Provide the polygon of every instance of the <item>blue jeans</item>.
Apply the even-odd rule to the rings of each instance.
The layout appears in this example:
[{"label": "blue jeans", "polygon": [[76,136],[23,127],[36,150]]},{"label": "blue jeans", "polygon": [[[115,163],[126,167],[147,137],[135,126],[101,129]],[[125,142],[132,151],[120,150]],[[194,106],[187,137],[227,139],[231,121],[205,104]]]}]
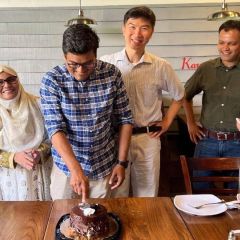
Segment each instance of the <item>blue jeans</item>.
[{"label": "blue jeans", "polygon": [[[240,140],[233,140],[221,141],[211,138],[205,138],[201,140],[200,140],[196,146],[195,148],[194,157],[240,157]],[[213,172],[209,171],[195,171],[193,176],[211,176]],[[195,183],[194,187],[199,189],[209,187],[209,183]],[[228,183],[226,187],[233,188],[238,188],[238,184],[234,183]],[[228,171],[230,176],[239,176],[239,171]]]}]

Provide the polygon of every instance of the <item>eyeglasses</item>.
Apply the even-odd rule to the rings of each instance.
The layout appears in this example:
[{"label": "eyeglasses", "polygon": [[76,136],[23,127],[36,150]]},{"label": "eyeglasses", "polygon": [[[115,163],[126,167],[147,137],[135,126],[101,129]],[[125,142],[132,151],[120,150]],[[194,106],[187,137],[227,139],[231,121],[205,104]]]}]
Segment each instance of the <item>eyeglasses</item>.
[{"label": "eyeglasses", "polygon": [[17,81],[17,76],[11,76],[5,79],[0,79],[0,87],[3,87],[5,82],[7,82],[9,84],[15,84]]},{"label": "eyeglasses", "polygon": [[86,69],[89,70],[93,69],[94,68],[96,63],[95,61],[90,61],[92,62],[82,63],[84,64],[76,63],[68,63],[67,61],[67,64],[71,69],[76,70],[80,67],[81,67],[86,70]]}]

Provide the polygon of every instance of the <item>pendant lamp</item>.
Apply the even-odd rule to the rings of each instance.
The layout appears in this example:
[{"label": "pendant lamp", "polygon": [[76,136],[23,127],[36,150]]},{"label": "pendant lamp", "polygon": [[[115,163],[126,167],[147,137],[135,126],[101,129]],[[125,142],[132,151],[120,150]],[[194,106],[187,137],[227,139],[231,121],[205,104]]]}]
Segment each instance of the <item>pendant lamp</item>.
[{"label": "pendant lamp", "polygon": [[240,13],[235,11],[232,11],[228,10],[227,4],[225,2],[225,0],[224,0],[222,6],[222,10],[218,12],[216,12],[208,16],[207,20],[210,21],[216,21],[225,20],[236,19],[240,19]]},{"label": "pendant lamp", "polygon": [[95,25],[97,24],[95,20],[90,18],[85,17],[83,11],[82,7],[81,6],[81,0],[80,0],[79,11],[78,16],[67,21],[68,22],[64,25],[66,26],[70,26],[76,24],[80,24]]}]

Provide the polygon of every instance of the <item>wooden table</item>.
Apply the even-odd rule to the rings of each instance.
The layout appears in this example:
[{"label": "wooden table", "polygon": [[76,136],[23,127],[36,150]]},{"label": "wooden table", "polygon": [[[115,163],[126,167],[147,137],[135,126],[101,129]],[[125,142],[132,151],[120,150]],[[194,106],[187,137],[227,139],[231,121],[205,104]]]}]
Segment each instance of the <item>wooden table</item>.
[{"label": "wooden table", "polygon": [[[121,220],[122,226],[122,231],[121,240],[197,240],[226,240],[230,230],[235,229],[240,229],[240,210],[229,210],[219,215],[206,217],[202,217],[189,215],[177,210],[174,206],[172,199],[167,197],[161,197],[159,198],[130,198],[108,199],[90,199],[89,202],[103,204],[109,211],[118,215]],[[72,207],[79,203],[79,199],[73,199],[69,200],[57,200],[53,202],[37,202],[33,201],[19,202],[0,202],[0,227],[1,225],[0,236],[0,240],[38,240],[42,239],[49,240],[55,240],[55,228],[58,221],[62,215],[69,213]]]},{"label": "wooden table", "polygon": [[0,240],[42,240],[46,229],[52,206],[52,202],[29,201],[21,202],[10,202],[0,201],[0,228],[1,226],[0,235]]},{"label": "wooden table", "polygon": [[[121,220],[122,226],[122,234],[121,239],[125,240],[188,240],[193,239],[186,227],[182,219],[175,208],[170,198],[164,197],[159,198],[129,198],[107,199],[92,199],[88,202],[103,204],[108,210],[110,212],[117,214]],[[54,201],[44,240],[53,240],[55,235],[55,228],[58,221],[61,216],[69,212],[73,206],[79,203],[79,200],[75,199],[69,200],[58,200]]]},{"label": "wooden table", "polygon": [[[240,229],[240,210],[234,210],[228,210],[225,212],[221,214],[213,216],[201,217],[203,216],[196,216],[190,215],[180,211],[179,212],[191,234],[195,240],[227,240],[228,238],[229,230]],[[228,201],[233,200],[233,198],[223,197],[224,199]]]}]

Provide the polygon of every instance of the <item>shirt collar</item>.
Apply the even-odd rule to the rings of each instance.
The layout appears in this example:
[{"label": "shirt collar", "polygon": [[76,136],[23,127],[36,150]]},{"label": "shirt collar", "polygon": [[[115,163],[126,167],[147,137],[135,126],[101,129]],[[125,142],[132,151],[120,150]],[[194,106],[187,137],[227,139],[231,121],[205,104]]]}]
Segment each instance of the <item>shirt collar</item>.
[{"label": "shirt collar", "polygon": [[[120,51],[116,58],[117,58],[117,61],[124,61],[129,62],[129,60],[127,56],[125,48],[121,51]],[[152,60],[149,53],[146,50],[145,52],[141,58],[139,62],[140,63],[152,63]]]},{"label": "shirt collar", "polygon": [[[216,68],[220,67],[227,68],[222,62],[221,58],[220,57],[216,59],[215,66]],[[237,67],[239,70],[240,68],[240,61],[232,68]]]}]

